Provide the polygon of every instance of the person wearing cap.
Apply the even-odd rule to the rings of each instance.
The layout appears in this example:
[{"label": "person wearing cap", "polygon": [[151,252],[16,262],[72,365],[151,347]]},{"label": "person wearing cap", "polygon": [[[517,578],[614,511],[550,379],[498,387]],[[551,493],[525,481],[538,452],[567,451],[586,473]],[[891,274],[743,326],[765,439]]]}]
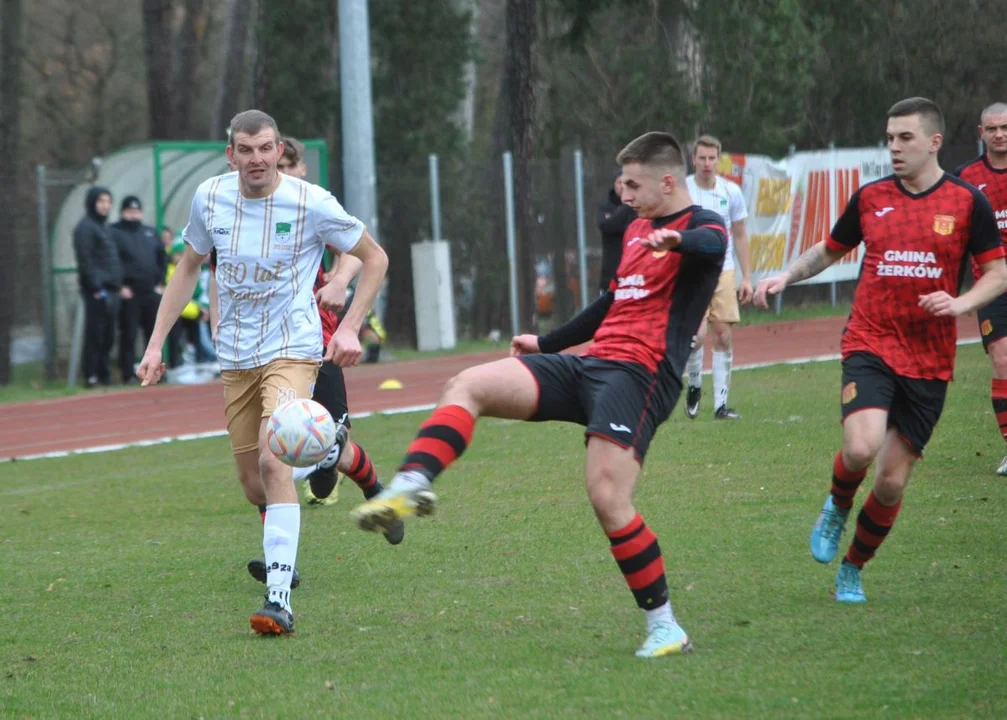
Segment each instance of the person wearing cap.
[{"label": "person wearing cap", "polygon": [[117,249],[123,276],[119,308],[119,364],[122,380],[127,384],[135,382],[135,347],[137,331],[142,328],[145,342],[149,341],[155,322],[167,266],[167,254],[155,228],[143,223],[142,203],[138,197],[131,195],[124,198],[121,204],[119,221],[110,226],[111,234]]}]

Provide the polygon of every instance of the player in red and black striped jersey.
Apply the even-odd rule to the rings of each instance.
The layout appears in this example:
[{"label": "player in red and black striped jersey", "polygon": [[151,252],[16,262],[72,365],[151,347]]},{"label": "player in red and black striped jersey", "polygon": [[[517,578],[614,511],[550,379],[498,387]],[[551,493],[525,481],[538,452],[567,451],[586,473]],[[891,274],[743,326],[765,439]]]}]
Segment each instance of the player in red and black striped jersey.
[{"label": "player in red and black striped jersey", "polygon": [[[982,112],[979,132],[986,149],[982,155],[957,169],[955,174],[979,189],[989,200],[994,212],[1002,239],[1007,243],[1007,103],[993,103]],[[982,342],[993,367],[993,375],[991,387],[991,400],[1002,437],[1007,441],[1007,340],[1007,294],[1000,296],[977,313]],[[1007,477],[1007,455],[996,470],[998,475]],[[973,271],[977,280],[981,274],[978,264],[973,261]]]},{"label": "player in red and black striped jersey", "polygon": [[[533,421],[561,420],[586,426],[588,493],[598,519],[611,542],[611,551],[639,606],[647,612],[648,638],[636,655],[655,657],[689,650],[689,638],[673,617],[662,557],[656,537],[633,507],[632,495],[639,469],[657,427],[667,419],[681,391],[683,370],[695,335],[718,282],[728,241],[721,217],[693,204],[686,187],[686,165],[679,142],[666,133],[647,133],[627,145],[616,159],[623,169],[623,199],[639,216],[624,232],[621,262],[607,292],[571,321],[545,336],[519,335],[511,340],[512,357],[466,370],[448,382],[435,413],[422,425],[389,489],[354,512],[362,529],[379,529],[403,516],[429,514],[436,499],[430,491],[432,481],[463,453],[471,439],[477,417],[485,416]],[[593,339],[594,343],[584,357],[560,352]]]},{"label": "player in red and black striped jersey", "polygon": [[[848,603],[865,602],[859,571],[873,556],[895,522],[909,477],[941,414],[948,382],[952,379],[956,348],[956,316],[981,308],[1007,289],[1007,266],[993,211],[982,192],[941,169],[936,158],[943,140],[944,120],[938,105],[924,98],[911,98],[895,104],[888,112],[887,138],[895,174],[859,188],[827,239],[807,251],[783,274],[759,283],[755,303],[768,308],[767,297],[822,271],[862,242],[866,250],[851,312],[841,343],[843,362],[842,390],[843,444],[833,463],[832,488],[811,534],[810,545],[814,559],[825,564],[834,559],[856,493],[871,463],[877,458],[875,483],[857,518],[855,535],[837,574],[835,600]],[[971,253],[983,271],[972,290],[956,298]]]}]

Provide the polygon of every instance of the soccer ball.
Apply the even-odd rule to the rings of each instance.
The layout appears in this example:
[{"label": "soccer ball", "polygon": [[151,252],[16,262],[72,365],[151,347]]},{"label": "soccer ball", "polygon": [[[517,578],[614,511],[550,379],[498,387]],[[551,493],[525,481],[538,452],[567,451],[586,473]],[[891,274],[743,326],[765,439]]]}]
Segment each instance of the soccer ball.
[{"label": "soccer ball", "polygon": [[267,436],[268,447],[281,462],[292,467],[309,467],[321,461],[329,452],[336,440],[336,425],[330,413],[321,404],[306,398],[300,398],[282,404],[274,410],[268,421]]}]

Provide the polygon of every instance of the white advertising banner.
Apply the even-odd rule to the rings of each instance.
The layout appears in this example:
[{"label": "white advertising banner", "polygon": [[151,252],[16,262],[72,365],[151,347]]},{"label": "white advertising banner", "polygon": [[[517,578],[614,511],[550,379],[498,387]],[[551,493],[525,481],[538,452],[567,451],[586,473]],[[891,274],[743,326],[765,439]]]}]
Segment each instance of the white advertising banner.
[{"label": "white advertising banner", "polygon": [[[741,185],[748,209],[746,224],[749,241],[753,282],[777,274],[787,267],[803,252],[828,236],[835,221],[846,207],[850,197],[861,185],[893,173],[889,153],[884,148],[861,148],[801,152],[780,161],[766,156],[723,154],[719,173]],[[857,279],[863,254],[862,246],[851,252],[829,269],[805,282],[809,284]]]}]

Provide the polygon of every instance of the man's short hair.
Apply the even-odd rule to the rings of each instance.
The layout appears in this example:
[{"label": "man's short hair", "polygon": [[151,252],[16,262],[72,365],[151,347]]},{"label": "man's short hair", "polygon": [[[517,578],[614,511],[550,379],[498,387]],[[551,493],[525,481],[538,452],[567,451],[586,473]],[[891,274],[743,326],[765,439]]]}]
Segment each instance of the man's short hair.
[{"label": "man's short hair", "polygon": [[235,135],[240,132],[252,136],[267,128],[271,128],[279,141],[280,135],[277,124],[271,116],[259,110],[251,109],[239,113],[232,118],[229,128],[229,141],[233,148]]},{"label": "man's short hair", "polygon": [[299,141],[291,136],[285,136],[282,138],[284,145],[283,157],[294,166],[303,161],[305,152],[305,146]]},{"label": "man's short hair", "polygon": [[722,151],[722,145],[719,139],[709,134],[703,134],[696,138],[693,142],[692,150],[694,155],[699,146],[715,148],[717,150],[718,156]]},{"label": "man's short hair", "polygon": [[1000,115],[1007,114],[1007,103],[1001,102],[994,102],[985,108],[982,112],[981,117],[981,121],[987,117],[993,115]]},{"label": "man's short hair", "polygon": [[681,146],[674,136],[665,132],[648,132],[633,140],[621,150],[617,156],[616,161],[619,165],[625,165],[633,163],[655,166],[681,173],[685,171],[685,162]]},{"label": "man's short hair", "polygon": [[945,133],[945,123],[943,114],[939,106],[932,100],[922,97],[913,97],[896,102],[888,111],[887,118],[900,117],[919,115],[926,130],[932,135]]}]

